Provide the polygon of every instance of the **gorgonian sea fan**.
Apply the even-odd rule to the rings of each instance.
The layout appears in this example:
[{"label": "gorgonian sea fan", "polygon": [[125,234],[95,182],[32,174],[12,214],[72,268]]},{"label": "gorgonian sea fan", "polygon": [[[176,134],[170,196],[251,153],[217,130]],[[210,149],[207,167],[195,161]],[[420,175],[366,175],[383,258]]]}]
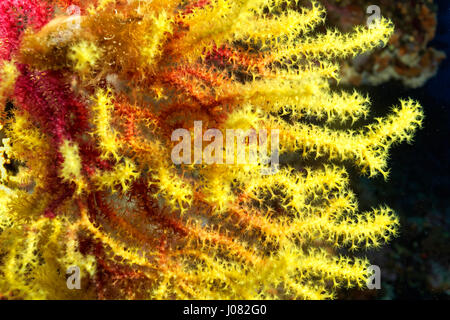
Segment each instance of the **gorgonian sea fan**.
[{"label": "gorgonian sea fan", "polygon": [[[356,249],[377,247],[397,234],[398,220],[390,208],[383,205],[368,212],[358,212],[357,201],[350,188],[345,164],[353,163],[363,174],[387,176],[387,154],[393,143],[410,140],[424,118],[418,102],[403,99],[392,114],[371,124],[347,129],[368,115],[369,99],[358,92],[339,92],[331,88],[330,79],[339,79],[338,59],[363,53],[387,42],[394,29],[391,23],[383,18],[370,28],[361,26],[346,35],[332,29],[320,34],[313,30],[325,20],[325,10],[315,1],[304,6],[296,1],[279,0],[121,1],[10,1],[3,1],[0,7],[1,31],[0,94],[4,138],[0,153],[0,294],[6,298],[92,298],[183,298],[234,299],[295,298],[310,299],[333,298],[338,287],[365,287],[369,262],[365,259],[336,254],[334,248]],[[194,121],[202,121],[204,131],[215,127],[225,134],[227,129],[279,130],[281,164],[276,174],[262,175],[260,170],[270,165],[262,160],[244,164],[174,164],[170,155],[178,142],[172,140],[172,133],[181,127],[194,134]],[[66,285],[66,270],[74,265],[81,269],[81,290],[70,290]],[[78,5],[79,16],[65,14],[71,5]]]}]

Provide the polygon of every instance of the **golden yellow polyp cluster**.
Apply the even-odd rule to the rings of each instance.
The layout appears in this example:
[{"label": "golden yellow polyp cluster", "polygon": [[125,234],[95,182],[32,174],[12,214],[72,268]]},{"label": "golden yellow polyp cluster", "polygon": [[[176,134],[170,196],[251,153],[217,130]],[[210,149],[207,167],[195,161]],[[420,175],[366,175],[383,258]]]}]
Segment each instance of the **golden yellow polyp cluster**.
[{"label": "golden yellow polyp cluster", "polygon": [[[369,98],[357,92],[338,92],[331,87],[330,79],[339,80],[338,59],[366,52],[388,41],[394,26],[383,18],[372,28],[358,27],[348,35],[331,29],[322,34],[314,31],[325,19],[325,10],[315,1],[304,7],[296,0],[101,0],[81,2],[79,18],[61,14],[72,1],[58,1],[59,8],[42,28],[26,27],[15,50],[0,63],[0,99],[5,137],[0,153],[0,296],[9,299],[71,299],[333,299],[338,288],[365,287],[370,263],[365,259],[335,254],[335,247],[356,250],[380,246],[398,233],[398,219],[390,208],[383,205],[368,212],[359,212],[355,195],[350,189],[346,165],[353,164],[368,176],[388,175],[387,160],[391,145],[404,141],[410,142],[416,129],[421,126],[423,115],[419,103],[403,99],[390,115],[363,127],[359,121],[369,116]],[[243,164],[174,163],[170,154],[179,141],[172,141],[172,132],[185,128],[194,140],[195,121],[202,121],[202,130],[218,129],[225,138],[228,129],[279,131],[280,166],[274,174],[260,174],[272,164],[262,160]],[[66,271],[71,267],[80,268],[80,290],[67,285]],[[6,101],[12,101],[13,108],[5,110]]]}]

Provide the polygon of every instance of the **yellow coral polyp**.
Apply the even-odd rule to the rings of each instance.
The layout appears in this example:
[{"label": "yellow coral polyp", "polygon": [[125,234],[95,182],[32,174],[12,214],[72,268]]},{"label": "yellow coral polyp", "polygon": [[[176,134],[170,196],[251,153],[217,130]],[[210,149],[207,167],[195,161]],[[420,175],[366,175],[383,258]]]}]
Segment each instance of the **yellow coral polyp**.
[{"label": "yellow coral polyp", "polygon": [[127,192],[131,183],[136,179],[139,175],[133,162],[129,159],[125,158],[123,162],[119,163],[115,166],[114,170],[110,171],[103,172],[99,172],[92,178],[100,190],[107,188],[111,189],[113,193],[120,185],[122,192]]},{"label": "yellow coral polyp", "polygon": [[97,62],[101,57],[101,51],[94,43],[86,41],[82,41],[72,46],[69,50],[68,57],[74,64],[73,69],[81,74],[85,74],[91,70],[95,67]]},{"label": "yellow coral polyp", "polygon": [[62,162],[61,176],[63,180],[75,183],[76,187],[77,187],[76,192],[79,195],[86,186],[86,182],[85,182],[81,172],[82,166],[81,159],[79,153],[78,145],[70,143],[69,141],[65,140],[61,146],[60,151],[64,159],[63,164]]},{"label": "yellow coral polyp", "polygon": [[114,130],[111,126],[111,113],[114,107],[113,100],[110,89],[104,90],[100,88],[92,98],[93,123],[95,128],[93,133],[98,136],[100,148],[102,151],[102,157],[107,158],[111,156],[118,160],[120,157],[118,151],[120,144],[118,141],[117,136]]},{"label": "yellow coral polyp", "polygon": [[166,12],[162,11],[157,17],[150,17],[151,23],[151,27],[153,31],[150,35],[146,35],[143,42],[141,50],[141,54],[144,61],[144,65],[152,66],[154,59],[162,54],[163,41],[164,41],[166,33],[172,33],[172,25],[173,21],[170,20]]},{"label": "yellow coral polyp", "polygon": [[177,175],[169,168],[161,167],[158,172],[154,175],[157,180],[158,178],[157,184],[159,189],[162,196],[166,198],[167,203],[173,208],[177,208],[184,212],[188,206],[192,203],[192,197],[193,193],[192,188],[189,183],[185,181]]},{"label": "yellow coral polyp", "polygon": [[2,64],[0,66],[0,102],[4,108],[7,99],[14,87],[15,82],[19,74],[16,66],[14,61],[2,61]]}]

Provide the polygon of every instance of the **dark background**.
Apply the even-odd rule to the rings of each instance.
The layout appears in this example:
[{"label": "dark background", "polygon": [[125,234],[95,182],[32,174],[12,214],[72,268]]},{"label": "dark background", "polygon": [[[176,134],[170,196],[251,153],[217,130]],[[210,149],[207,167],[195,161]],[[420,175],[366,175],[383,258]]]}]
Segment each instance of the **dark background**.
[{"label": "dark background", "polygon": [[373,102],[371,115],[388,114],[391,106],[398,105],[398,99],[410,97],[419,101],[424,108],[425,116],[424,128],[417,132],[413,144],[409,145],[405,143],[396,146],[392,149],[389,164],[391,171],[389,180],[378,179],[357,178],[353,183],[360,202],[360,210],[367,210],[383,203],[393,208],[400,217],[400,236],[378,250],[365,252],[372,264],[381,266],[381,290],[353,290],[341,293],[341,299],[450,299],[450,172],[449,168],[450,146],[450,0],[439,0],[437,36],[429,46],[446,52],[448,58],[441,64],[438,74],[423,87],[418,89],[407,89],[396,81],[375,87],[364,87],[359,90],[370,94]]}]

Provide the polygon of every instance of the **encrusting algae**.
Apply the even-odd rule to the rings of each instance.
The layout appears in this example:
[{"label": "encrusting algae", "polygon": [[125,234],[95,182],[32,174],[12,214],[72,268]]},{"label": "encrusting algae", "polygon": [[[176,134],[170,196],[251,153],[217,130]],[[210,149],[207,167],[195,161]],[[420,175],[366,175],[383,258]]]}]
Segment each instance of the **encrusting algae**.
[{"label": "encrusting algae", "polygon": [[[368,212],[359,212],[355,195],[350,189],[346,165],[353,164],[366,176],[388,176],[387,159],[391,145],[411,139],[424,118],[420,105],[412,100],[402,100],[387,117],[375,119],[373,124],[355,127],[357,121],[368,117],[370,100],[359,93],[332,90],[329,79],[339,80],[338,60],[367,52],[387,42],[395,27],[384,18],[371,28],[361,26],[346,35],[332,29],[320,35],[313,30],[326,19],[323,7],[313,0],[309,7],[300,7],[296,1],[276,0],[116,1],[112,0],[76,1],[3,0],[0,6],[0,85],[1,121],[5,137],[0,152],[0,295],[7,299],[333,299],[338,289],[367,286],[369,260],[333,253],[332,247],[355,250],[378,247],[398,234],[398,218],[390,208],[383,205]],[[239,164],[174,164],[171,158],[172,133],[181,127],[193,133],[195,121],[201,121],[205,129],[279,130],[279,156],[295,155],[295,162],[281,163],[275,174],[261,175],[268,161]],[[66,270],[74,266],[80,268],[81,290],[70,290],[66,284]],[[66,15],[68,6],[79,8],[80,15]]]}]

